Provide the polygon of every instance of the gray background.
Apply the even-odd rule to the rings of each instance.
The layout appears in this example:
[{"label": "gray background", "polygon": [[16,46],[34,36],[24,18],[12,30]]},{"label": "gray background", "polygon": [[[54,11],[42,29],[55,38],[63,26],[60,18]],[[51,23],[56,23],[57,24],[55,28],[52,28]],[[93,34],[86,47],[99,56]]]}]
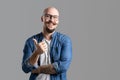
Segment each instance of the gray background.
[{"label": "gray background", "polygon": [[72,40],[73,46],[73,60],[68,72],[68,80],[120,80],[120,41],[120,0],[0,0],[0,80],[28,80],[30,74],[26,74],[22,72],[21,65],[23,53],[22,52],[24,44],[26,39],[34,34],[38,33],[43,30],[42,29],[42,24],[40,21],[40,17],[42,14],[43,9],[49,6],[54,6],[59,9],[60,13],[60,23],[57,29],[57,31],[59,31],[70,36]]}]

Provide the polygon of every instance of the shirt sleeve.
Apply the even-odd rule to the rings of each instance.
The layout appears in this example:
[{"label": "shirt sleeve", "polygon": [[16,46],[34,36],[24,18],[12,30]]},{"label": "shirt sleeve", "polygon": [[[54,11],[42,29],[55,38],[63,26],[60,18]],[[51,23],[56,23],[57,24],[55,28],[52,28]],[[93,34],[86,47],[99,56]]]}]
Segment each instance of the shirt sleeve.
[{"label": "shirt sleeve", "polygon": [[38,67],[37,65],[31,65],[29,62],[29,58],[31,57],[32,53],[33,53],[32,48],[30,44],[31,44],[33,43],[29,43],[31,42],[27,40],[24,46],[23,53],[22,67],[22,70],[26,73],[27,73],[34,69]]},{"label": "shirt sleeve", "polygon": [[53,65],[57,73],[59,73],[66,72],[68,69],[72,59],[72,43],[70,39],[71,38],[66,37],[68,38],[64,38],[66,39],[62,40],[63,42],[61,50],[61,56],[59,61],[53,63]]}]

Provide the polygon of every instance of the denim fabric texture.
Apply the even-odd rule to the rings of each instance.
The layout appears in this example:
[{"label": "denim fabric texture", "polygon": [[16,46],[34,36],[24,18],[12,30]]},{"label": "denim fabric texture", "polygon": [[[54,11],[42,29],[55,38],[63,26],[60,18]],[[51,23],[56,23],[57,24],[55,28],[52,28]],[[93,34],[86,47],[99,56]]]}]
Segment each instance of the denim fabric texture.
[{"label": "denim fabric texture", "polygon": [[[52,63],[57,73],[55,74],[51,74],[50,76],[50,80],[67,80],[67,76],[66,74],[71,62],[72,58],[72,44],[71,39],[67,36],[58,32],[54,32],[52,36],[51,42],[50,45],[50,51],[51,65]],[[41,42],[42,41],[44,37],[42,33],[41,31],[41,33],[34,35],[26,40],[23,51],[22,69],[25,73],[28,73],[32,71],[32,70],[37,68],[38,66],[39,65],[35,65],[33,66],[29,64],[29,59],[34,51],[35,50],[35,46],[33,40],[34,37],[38,42]],[[31,73],[29,80],[35,80],[38,75],[39,74],[33,74]]]}]

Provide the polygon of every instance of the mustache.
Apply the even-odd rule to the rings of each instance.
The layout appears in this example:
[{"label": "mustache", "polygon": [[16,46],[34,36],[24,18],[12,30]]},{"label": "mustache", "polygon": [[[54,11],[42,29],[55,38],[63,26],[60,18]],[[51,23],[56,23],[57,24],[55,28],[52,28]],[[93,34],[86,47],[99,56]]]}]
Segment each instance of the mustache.
[{"label": "mustache", "polygon": [[48,21],[49,22],[45,22],[49,24],[50,23],[54,24],[52,25],[57,25],[57,23],[56,22]]}]

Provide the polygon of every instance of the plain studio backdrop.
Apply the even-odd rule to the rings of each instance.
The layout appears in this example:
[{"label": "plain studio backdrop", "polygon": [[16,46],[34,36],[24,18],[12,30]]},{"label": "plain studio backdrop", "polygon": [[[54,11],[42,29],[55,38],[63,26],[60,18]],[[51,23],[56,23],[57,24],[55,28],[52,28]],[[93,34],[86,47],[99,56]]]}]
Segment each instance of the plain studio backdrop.
[{"label": "plain studio backdrop", "polygon": [[25,74],[22,70],[21,65],[23,53],[23,49],[25,41],[27,38],[42,31],[42,25],[43,25],[40,20],[40,16],[41,16],[44,9],[49,6],[54,6],[59,9],[60,13],[60,23],[57,29],[57,31],[58,31],[67,35],[71,37],[72,41],[73,49],[73,55],[72,62],[68,71],[68,80],[120,80],[120,0],[0,0],[0,80],[28,80],[30,74]]}]

